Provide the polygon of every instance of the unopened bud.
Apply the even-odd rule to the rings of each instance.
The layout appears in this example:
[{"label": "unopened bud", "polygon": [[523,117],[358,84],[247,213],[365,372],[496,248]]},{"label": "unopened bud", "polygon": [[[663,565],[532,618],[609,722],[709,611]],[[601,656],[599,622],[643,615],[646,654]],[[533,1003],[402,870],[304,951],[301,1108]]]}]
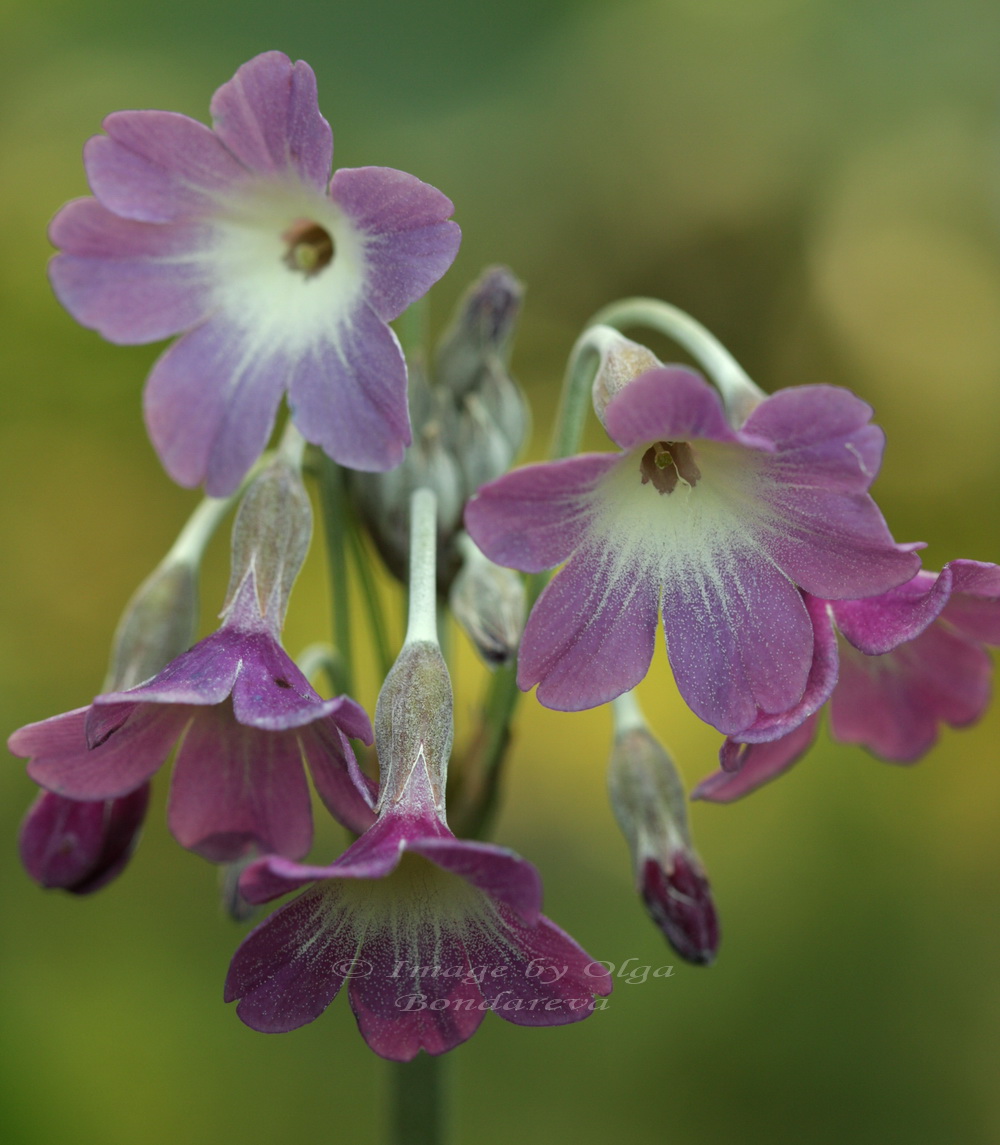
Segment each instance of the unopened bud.
[{"label": "unopened bud", "polygon": [[604,414],[608,405],[631,381],[650,370],[661,367],[662,363],[648,348],[626,338],[613,328],[604,326],[594,326],[587,331],[587,338],[590,345],[600,353],[600,363],[592,386],[593,404],[597,417],[604,425]]},{"label": "unopened bud", "polygon": [[138,685],[156,674],[168,663],[190,647],[196,634],[198,614],[197,569],[187,561],[168,562],[159,566],[136,591],[123,613],[114,637],[105,691],[123,691]]},{"label": "unopened bud", "polygon": [[131,856],[144,820],[149,798],[149,786],[147,782],[131,793],[112,800],[87,802],[73,800],[52,792],[41,791],[22,822],[19,839],[20,858],[29,876],[45,888],[59,888],[78,895],[88,894],[101,888],[120,874]]},{"label": "unopened bud", "polygon": [[279,630],[282,625],[292,587],[304,562],[310,544],[312,529],[311,506],[298,469],[283,456],[278,454],[253,481],[242,500],[233,526],[232,541],[231,573],[223,615],[229,610],[240,587],[252,570],[260,614],[268,617]]},{"label": "unopened bud", "polygon": [[469,287],[458,304],[451,322],[438,343],[435,356],[435,375],[439,383],[459,398],[481,386],[483,376],[500,367],[500,372],[505,372],[510,355],[514,329],[523,297],[523,287],[507,267],[497,266],[486,269]]},{"label": "unopened bud", "polygon": [[453,614],[487,664],[494,667],[507,662],[516,654],[526,618],[526,594],[523,579],[513,570],[496,565],[483,554],[468,535],[463,533],[458,541],[463,563],[451,587],[449,601]]},{"label": "unopened bud", "polygon": [[678,954],[692,963],[707,965],[714,961],[719,941],[718,921],[705,872],[692,844],[687,818],[685,790],[671,758],[644,725],[623,721],[616,734],[609,770],[609,788],[613,811],[630,848],[638,890],[652,918]]}]

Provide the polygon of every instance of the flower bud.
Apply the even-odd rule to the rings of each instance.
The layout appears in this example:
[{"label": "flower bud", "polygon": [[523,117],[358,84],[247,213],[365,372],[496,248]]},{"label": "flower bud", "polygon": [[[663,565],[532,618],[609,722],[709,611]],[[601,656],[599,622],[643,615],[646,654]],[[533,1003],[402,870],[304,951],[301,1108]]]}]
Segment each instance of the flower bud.
[{"label": "flower bud", "polygon": [[113,800],[86,802],[78,801],[47,791],[41,791],[22,822],[19,839],[20,858],[29,876],[45,888],[59,888],[78,895],[88,894],[101,888],[122,872],[132,854],[145,817],[149,798],[149,784],[145,783],[133,792]]},{"label": "flower bud", "polygon": [[149,679],[192,644],[196,634],[198,614],[197,569],[189,562],[167,560],[156,569],[136,591],[121,617],[113,641],[105,691],[127,690]]},{"label": "flower bud", "polygon": [[609,791],[615,816],[630,848],[638,890],[652,919],[679,955],[692,963],[708,965],[715,959],[719,940],[719,928],[715,908],[703,867],[693,847],[687,821],[684,789],[676,768],[666,751],[644,726],[632,725],[618,728],[609,767]]},{"label": "flower bud", "polygon": [[494,667],[508,662],[516,652],[524,626],[527,606],[523,578],[513,570],[496,565],[483,554],[467,534],[462,533],[458,543],[464,562],[452,585],[449,600],[452,612],[486,663]]},{"label": "flower bud", "polygon": [[604,425],[604,411],[610,403],[629,383],[642,374],[662,366],[661,362],[648,348],[626,338],[612,327],[594,326],[587,331],[588,342],[600,353],[600,363],[592,385],[593,405],[598,418]]},{"label": "flower bud", "polygon": [[260,614],[269,617],[277,630],[282,626],[292,586],[303,564],[310,544],[312,529],[311,506],[298,469],[283,456],[277,455],[251,484],[240,505],[233,528],[232,539],[231,574],[222,615],[230,609],[240,587],[252,570]]}]

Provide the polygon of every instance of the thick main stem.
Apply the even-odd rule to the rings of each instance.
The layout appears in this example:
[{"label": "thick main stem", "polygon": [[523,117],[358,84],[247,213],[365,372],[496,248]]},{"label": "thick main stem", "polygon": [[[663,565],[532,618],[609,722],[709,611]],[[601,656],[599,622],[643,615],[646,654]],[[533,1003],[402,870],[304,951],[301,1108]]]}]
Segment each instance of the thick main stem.
[{"label": "thick main stem", "polygon": [[388,1140],[391,1145],[442,1145],[446,1139],[444,1080],[445,1062],[442,1057],[420,1054],[411,1061],[390,1063],[392,1092],[391,1121]]}]

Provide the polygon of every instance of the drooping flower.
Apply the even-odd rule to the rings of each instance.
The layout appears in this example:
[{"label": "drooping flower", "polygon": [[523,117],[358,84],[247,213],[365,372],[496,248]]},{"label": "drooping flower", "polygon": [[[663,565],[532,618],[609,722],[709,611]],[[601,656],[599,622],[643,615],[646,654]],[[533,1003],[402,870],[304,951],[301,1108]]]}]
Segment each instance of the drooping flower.
[{"label": "drooping flower", "polygon": [[567,562],[539,598],[524,630],[517,679],[522,690],[538,684],[537,699],[553,709],[578,710],[608,701],[639,683],[649,667],[661,608],[668,653],[679,690],[696,714],[729,735],[800,704],[818,668],[814,626],[802,591],[831,600],[881,593],[911,578],[920,564],[912,547],[895,544],[868,490],[879,468],[884,437],[870,422],[871,408],[846,390],[822,385],[787,389],[759,402],[739,428],[731,427],[717,392],[694,372],[675,366],[645,371],[614,395],[603,410],[604,425],[622,453],[593,454],[525,467],[486,485],[466,508],[466,527],[483,552],[496,562],[534,573]]},{"label": "drooping flower", "polygon": [[77,895],[89,894],[101,888],[118,876],[130,859],[145,817],[149,798],[149,784],[144,784],[120,798],[103,801],[78,802],[47,791],[41,791],[23,820],[19,836],[19,848],[22,864],[30,876],[43,887],[63,889]]},{"label": "drooping flower", "polygon": [[85,167],[95,197],[72,201],[54,218],[50,239],[63,250],[50,264],[55,293],[75,318],[116,343],[134,344],[182,335],[157,361],[146,386],[145,414],[152,441],[168,473],[183,486],[203,483],[213,496],[231,493],[267,443],[282,393],[287,391],[295,423],[304,436],[342,464],[364,470],[386,470],[398,464],[410,439],[405,361],[388,323],[439,279],[455,257],[460,238],[447,197],[409,174],[387,168],[340,169],[331,178],[332,130],[318,111],[315,76],[309,66],[272,50],[249,61],[212,97],[213,128],[179,114],[160,111],[113,112],[85,149]]},{"label": "drooping flower", "polygon": [[[992,664],[986,646],[1000,646],[1000,566],[968,560],[954,560],[936,574],[924,570],[902,586],[868,599],[818,602],[826,614],[828,630],[839,646],[840,675],[829,701],[831,735],[840,742],[860,744],[885,761],[915,763],[935,745],[941,725],[964,727],[980,718],[989,704]],[[727,739],[720,754],[724,767],[701,782],[691,797],[728,803],[754,790],[788,770],[811,747],[819,727],[818,711],[791,731],[767,741],[738,742],[744,737]]]},{"label": "drooping flower", "polygon": [[7,742],[12,753],[29,758],[28,774],[45,789],[73,800],[100,801],[119,799],[145,785],[178,743],[168,811],[171,830],[182,845],[215,862],[237,861],[252,851],[302,857],[313,838],[310,797],[302,761],[308,764],[316,789],[331,813],[352,830],[362,831],[373,821],[371,785],[359,771],[347,736],[372,742],[372,726],[362,708],[346,696],[323,701],[282,648],[279,636],[291,587],[305,557],[311,528],[309,503],[297,472],[280,456],[258,477],[244,498],[233,531],[233,577],[221,627],[141,685],[100,695],[88,706],[18,729]]},{"label": "drooping flower", "polygon": [[[506,848],[454,837],[446,822],[445,785],[452,740],[452,694],[449,676],[434,635],[434,522],[414,508],[414,544],[422,580],[411,579],[411,612],[406,644],[380,691],[375,720],[376,743],[382,770],[376,823],[329,866],[305,866],[277,857],[260,858],[245,871],[239,886],[249,902],[263,902],[308,885],[306,890],[251,932],[234,955],[224,993],[246,1025],[265,1032],[285,1032],[318,1018],[348,981],[348,996],[363,1037],[374,1051],[393,1060],[410,1060],[421,1050],[440,1055],[473,1035],[489,1009],[518,1025],[558,1025],[583,1019],[612,987],[609,972],[541,914],[541,884],[535,868]],[[433,495],[423,488],[413,500],[433,505]]]}]

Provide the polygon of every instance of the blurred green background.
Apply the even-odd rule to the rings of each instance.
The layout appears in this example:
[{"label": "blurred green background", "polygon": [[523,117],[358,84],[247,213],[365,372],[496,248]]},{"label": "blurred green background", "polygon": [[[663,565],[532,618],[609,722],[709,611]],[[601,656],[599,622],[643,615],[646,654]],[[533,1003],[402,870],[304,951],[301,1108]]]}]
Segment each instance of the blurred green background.
[{"label": "blurred green background", "polygon": [[[536,408],[535,454],[543,450],[565,355],[588,314],[615,297],[648,292],[684,307],[716,332],[764,389],[817,381],[849,385],[873,404],[890,440],[876,492],[898,540],[926,539],[929,568],[957,556],[997,559],[1000,390],[1000,7],[992,0],[520,0],[474,5],[465,0],[173,1],[5,0],[0,17],[0,311],[2,511],[0,662],[3,730],[85,703],[101,685],[109,637],[122,604],[164,551],[197,498],[164,477],[142,432],[139,389],[158,347],[115,348],[74,324],[49,295],[46,223],[63,200],[87,192],[79,150],[111,109],[162,106],[206,119],[209,96],[251,54],[274,47],[313,63],[341,165],[383,164],[411,171],[450,194],[466,237],[455,268],[433,294],[436,329],[465,284],[487,262],[506,261],[529,286],[514,365]],[[894,768],[825,739],[789,776],[738,805],[694,807],[695,836],[712,878],[725,934],[717,966],[617,988],[608,1009],[577,1027],[522,1031],[489,1015],[478,1035],[451,1055],[456,1138],[464,1142],[797,1143],[1000,1142],[1000,722],[995,712],[976,728],[948,734],[918,768]],[[384,1124],[385,1067],[361,1043],[343,997],[312,1027],[274,1038],[246,1030],[221,1000],[222,978],[242,930],[219,913],[213,870],[168,839],[162,776],[143,843],[124,878],[89,901],[37,890],[20,872],[13,838],[33,788],[14,759],[0,773],[0,881],[5,909],[0,958],[0,1136],[19,1145],[101,1145],[377,1141]],[[498,838],[541,866],[548,913],[599,959],[656,967],[677,962],[640,909],[603,790],[609,713],[555,714],[523,702]],[[718,738],[678,702],[660,649],[640,697],[692,783],[712,769]],[[286,636],[292,652],[329,631],[319,544],[295,596]],[[206,568],[203,631],[210,631],[226,578],[224,539]],[[339,840],[324,828],[314,853],[330,859]],[[459,695],[460,735],[468,726],[474,695]],[[377,682],[364,670],[360,699],[372,706]]]}]

